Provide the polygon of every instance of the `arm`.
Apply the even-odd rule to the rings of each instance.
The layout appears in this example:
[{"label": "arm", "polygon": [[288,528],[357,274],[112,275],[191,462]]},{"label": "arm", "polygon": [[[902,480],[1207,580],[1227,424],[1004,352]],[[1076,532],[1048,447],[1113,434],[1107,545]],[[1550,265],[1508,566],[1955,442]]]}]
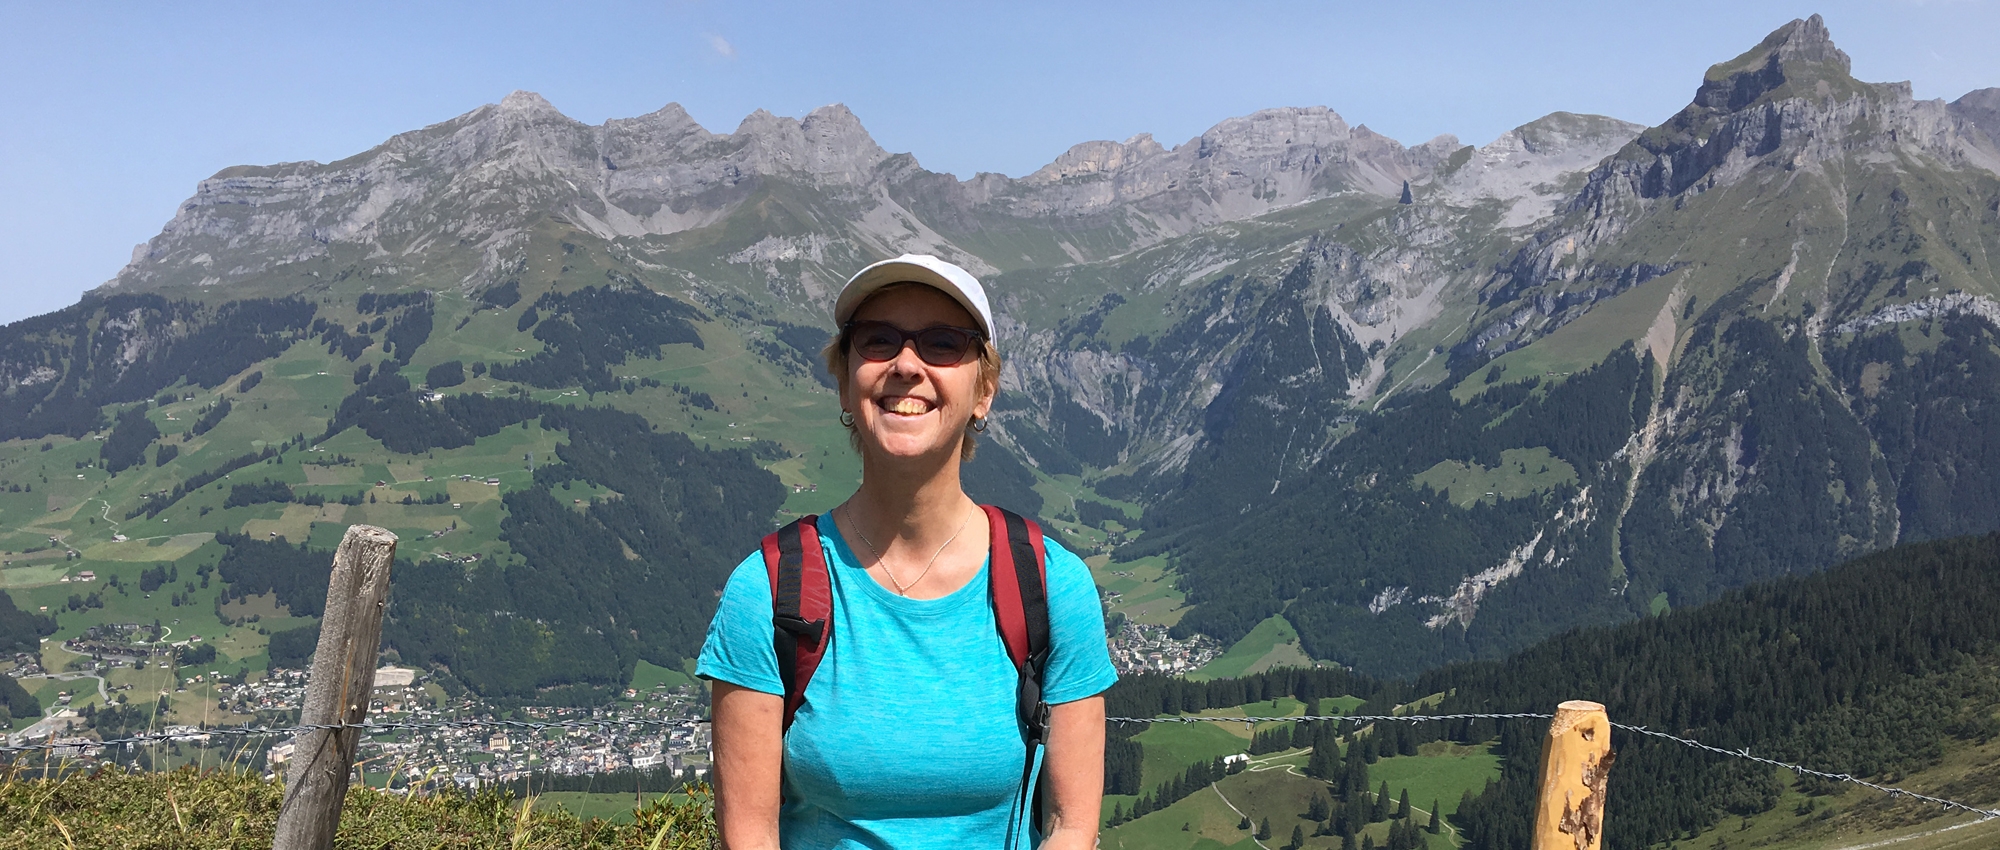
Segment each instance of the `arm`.
[{"label": "arm", "polygon": [[712,718],[714,763],[712,777],[716,792],[715,812],[722,846],[731,850],[776,850],[779,846],[778,821],[781,801],[783,697],[752,690],[718,680],[713,682]]},{"label": "arm", "polygon": [[1106,716],[1104,698],[1100,695],[1051,706],[1050,739],[1044,759],[1043,770],[1047,820],[1043,827],[1044,837],[1043,850],[1090,850],[1096,846],[1101,815]]}]

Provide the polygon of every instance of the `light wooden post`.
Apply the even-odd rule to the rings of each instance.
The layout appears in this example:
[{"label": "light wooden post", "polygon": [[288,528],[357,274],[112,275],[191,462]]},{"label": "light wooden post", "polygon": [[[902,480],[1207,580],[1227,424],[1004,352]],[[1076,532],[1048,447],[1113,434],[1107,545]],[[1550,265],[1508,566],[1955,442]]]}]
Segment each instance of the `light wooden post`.
[{"label": "light wooden post", "polygon": [[1603,704],[1579,700],[1560,703],[1544,743],[1538,802],[1531,850],[1600,850],[1608,775],[1615,757],[1610,750],[1611,727]]},{"label": "light wooden post", "polygon": [[[389,587],[390,570],[398,538],[386,529],[364,525],[350,525],[335,555],[319,637],[302,708],[301,724],[358,723],[364,721],[369,705]],[[287,776],[284,798],[276,829],[273,850],[325,850],[332,847],[361,730],[354,729],[310,731],[300,736]]]}]

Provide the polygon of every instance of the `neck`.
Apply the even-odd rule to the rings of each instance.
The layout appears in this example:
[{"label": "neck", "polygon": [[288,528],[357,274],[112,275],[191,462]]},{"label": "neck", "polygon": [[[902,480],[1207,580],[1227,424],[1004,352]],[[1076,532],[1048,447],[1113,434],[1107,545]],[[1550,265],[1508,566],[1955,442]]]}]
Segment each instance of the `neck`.
[{"label": "neck", "polygon": [[896,542],[936,545],[961,525],[972,502],[961,490],[959,454],[955,446],[947,457],[894,459],[870,457],[864,451],[862,484],[846,504],[850,522],[859,522],[874,544],[885,553]]}]

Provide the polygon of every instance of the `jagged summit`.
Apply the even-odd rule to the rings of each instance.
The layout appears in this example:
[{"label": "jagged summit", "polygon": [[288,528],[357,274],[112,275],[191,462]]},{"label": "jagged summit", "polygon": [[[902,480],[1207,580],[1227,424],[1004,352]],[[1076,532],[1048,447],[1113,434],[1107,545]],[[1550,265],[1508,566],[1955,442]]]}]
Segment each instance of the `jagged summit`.
[{"label": "jagged summit", "polygon": [[1985,88],[1970,92],[1950,104],[1949,109],[1959,117],[1983,131],[1995,145],[2000,145],[2000,88]]},{"label": "jagged summit", "polygon": [[507,95],[498,105],[500,110],[511,112],[544,113],[560,115],[563,114],[538,93],[521,90],[517,90]]},{"label": "jagged summit", "polygon": [[1757,102],[1767,94],[1791,84],[1794,89],[1824,80],[1852,85],[1850,58],[1834,44],[1822,18],[1816,14],[1807,19],[1795,20],[1772,32],[1759,45],[1731,60],[1711,67],[1695,97],[1694,104],[1723,111],[1736,111]]}]

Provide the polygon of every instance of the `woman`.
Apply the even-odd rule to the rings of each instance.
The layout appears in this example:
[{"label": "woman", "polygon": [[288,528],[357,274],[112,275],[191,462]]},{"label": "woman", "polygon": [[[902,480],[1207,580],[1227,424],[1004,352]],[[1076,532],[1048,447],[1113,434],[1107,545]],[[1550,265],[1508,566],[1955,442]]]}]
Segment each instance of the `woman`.
[{"label": "woman", "polygon": [[1039,774],[1045,819],[1029,825],[1022,778],[1027,757],[1014,704],[1017,672],[998,633],[986,575],[990,532],[981,509],[962,492],[959,473],[997,393],[1000,365],[985,291],[969,273],[931,256],[907,255],[869,266],[847,282],[833,310],[840,333],[825,351],[851,441],[863,461],[859,489],[818,524],[833,596],[832,639],[788,731],[783,728],[784,691],[773,641],[771,583],[761,554],[745,559],[728,581],[698,663],[697,674],[712,680],[717,817],[725,846],[737,850],[824,848],[1041,848],[1079,850],[1095,847],[1100,812],[1104,726],[1102,691],[1114,682],[1094,582],[1077,556],[1045,540],[1051,648],[1042,683],[1050,731]]}]

